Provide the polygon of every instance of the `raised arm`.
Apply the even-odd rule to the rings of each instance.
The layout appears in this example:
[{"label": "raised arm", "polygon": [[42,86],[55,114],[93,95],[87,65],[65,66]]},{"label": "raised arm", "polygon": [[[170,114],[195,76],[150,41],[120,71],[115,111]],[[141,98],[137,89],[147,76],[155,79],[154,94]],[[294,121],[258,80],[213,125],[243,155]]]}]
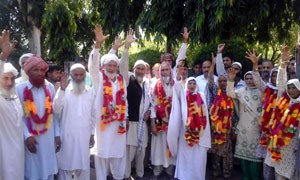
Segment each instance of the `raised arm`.
[{"label": "raised arm", "polygon": [[94,85],[96,90],[98,89],[98,84],[100,80],[101,76],[99,72],[99,68],[100,56],[99,50],[101,47],[103,43],[109,36],[110,35],[104,35],[103,32],[102,28],[100,25],[96,25],[94,31],[95,35],[95,39],[96,41],[93,49],[89,57],[88,66],[88,67],[91,77],[93,84]]},{"label": "raised arm", "polygon": [[234,70],[230,68],[228,68],[227,71],[228,78],[226,90],[227,96],[234,98],[237,98],[234,90],[234,82],[235,84],[234,80],[236,75]]},{"label": "raised arm", "polygon": [[277,97],[281,97],[282,93],[285,91],[285,87],[287,82],[287,75],[286,66],[289,61],[290,53],[289,46],[285,45],[281,50],[281,60],[277,76],[276,84],[278,88],[278,90]]},{"label": "raised arm", "polygon": [[0,37],[0,45],[1,51],[2,51],[0,56],[0,60],[5,61],[7,58],[13,51],[16,44],[16,41],[14,41],[10,42],[10,31],[8,30],[4,30],[3,29],[2,34]]},{"label": "raised arm", "polygon": [[54,111],[56,114],[60,114],[61,116],[62,112],[64,106],[65,98],[65,90],[67,87],[69,83],[68,76],[69,78],[68,73],[64,72],[63,72],[60,82],[60,87],[57,92],[54,99],[53,106]]},{"label": "raised arm", "polygon": [[216,61],[216,59],[213,52],[212,54],[212,63],[209,70],[208,75],[208,80],[207,84],[209,91],[213,91],[214,83],[215,85],[214,78],[214,72]]},{"label": "raised arm", "polygon": [[253,74],[253,78],[255,86],[263,93],[265,91],[266,87],[267,87],[265,83],[262,79],[258,71],[258,62],[261,55],[262,54],[256,55],[255,50],[248,50],[246,53],[246,54],[245,58],[251,61],[253,65],[253,69],[252,67],[254,73]]},{"label": "raised arm", "polygon": [[187,44],[190,32],[188,31],[187,27],[184,27],[184,32],[182,34],[183,38],[183,42],[181,48],[179,50],[178,55],[176,61],[176,68],[180,60],[182,60],[186,58],[187,46]]},{"label": "raised arm", "polygon": [[124,78],[126,82],[127,87],[129,83],[129,73],[128,75],[129,69],[129,55],[128,51],[131,45],[135,40],[134,36],[134,32],[135,31],[131,30],[127,32],[127,34],[125,42],[125,46],[120,62],[119,67],[120,73]]},{"label": "raised arm", "polygon": [[122,39],[118,36],[116,36],[114,41],[114,45],[113,46],[108,53],[109,54],[117,54],[118,49],[124,44],[122,41]]},{"label": "raised arm", "polygon": [[223,44],[219,44],[217,48],[218,54],[217,52],[216,63],[216,71],[218,75],[222,75],[225,76],[227,75],[223,61],[222,54],[222,52],[225,46],[225,43],[221,43]]}]

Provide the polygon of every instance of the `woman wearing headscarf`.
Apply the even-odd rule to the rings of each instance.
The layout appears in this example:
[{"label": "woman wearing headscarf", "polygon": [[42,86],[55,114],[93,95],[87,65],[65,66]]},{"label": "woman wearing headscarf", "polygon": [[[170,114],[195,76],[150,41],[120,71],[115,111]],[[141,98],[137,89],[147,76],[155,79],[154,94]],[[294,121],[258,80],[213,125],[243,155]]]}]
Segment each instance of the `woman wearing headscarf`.
[{"label": "woman wearing headscarf", "polygon": [[[299,132],[300,110],[300,84],[298,79],[292,79],[287,82],[286,87],[286,95],[285,94],[280,98],[285,100],[285,102],[278,100],[277,107],[274,111],[275,117],[271,119],[270,134],[270,142],[268,148],[268,152],[265,161],[266,164],[275,168],[275,175],[277,180],[286,179],[295,179],[295,166],[296,152],[298,148],[297,139]],[[282,109],[279,114],[277,109]],[[288,97],[285,98],[283,97],[287,95]]]},{"label": "woman wearing headscarf", "polygon": [[235,73],[232,69],[228,69],[227,74],[228,74],[227,89],[227,95],[235,99],[239,102],[239,115],[240,119],[236,127],[237,139],[234,156],[235,157],[240,159],[240,161],[244,179],[260,179],[261,173],[261,159],[256,156],[256,150],[259,142],[260,134],[260,130],[259,119],[261,114],[262,104],[261,102],[262,98],[262,93],[258,90],[253,81],[252,71],[248,71],[245,75],[244,78],[246,86],[234,91],[234,83]]},{"label": "woman wearing headscarf", "polygon": [[212,64],[210,67],[208,75],[207,92],[207,99],[211,125],[212,139],[212,149],[209,151],[212,152],[212,161],[213,175],[216,180],[218,176],[222,175],[224,178],[229,179],[231,175],[231,171],[233,167],[232,135],[232,130],[234,110],[234,104],[232,98],[228,97],[226,93],[227,79],[226,74],[220,74],[218,77],[217,83],[215,83],[213,77],[214,73],[214,69],[216,62],[214,55],[212,53]]},{"label": "woman wearing headscarf", "polygon": [[205,180],[206,165],[207,159],[207,151],[211,146],[210,126],[208,118],[208,113],[204,95],[198,92],[198,88],[195,77],[191,77],[186,80],[186,84],[184,88],[181,81],[176,81],[173,90],[172,108],[167,136],[168,145],[172,156],[176,156],[176,168],[174,177],[183,180]]}]

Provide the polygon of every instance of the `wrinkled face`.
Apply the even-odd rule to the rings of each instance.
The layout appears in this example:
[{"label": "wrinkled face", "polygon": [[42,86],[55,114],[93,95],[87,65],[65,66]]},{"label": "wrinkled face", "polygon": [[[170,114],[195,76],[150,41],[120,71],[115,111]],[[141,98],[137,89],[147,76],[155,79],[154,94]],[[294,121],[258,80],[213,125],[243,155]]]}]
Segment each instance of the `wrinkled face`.
[{"label": "wrinkled face", "polygon": [[207,77],[211,63],[210,61],[204,61],[202,65],[202,71],[205,77],[206,75]]},{"label": "wrinkled face", "polygon": [[218,85],[220,89],[225,90],[226,90],[227,82],[227,78],[224,76],[219,76],[218,79]]},{"label": "wrinkled face", "polygon": [[291,60],[288,64],[288,72],[291,73],[295,73],[295,67],[296,61],[295,60]]},{"label": "wrinkled face", "polygon": [[57,82],[60,81],[61,77],[61,73],[63,73],[59,70],[55,70],[52,72],[48,72],[47,75],[49,80],[53,82]]},{"label": "wrinkled face", "polygon": [[13,73],[9,72],[10,73],[3,73],[0,78],[0,86],[4,89],[8,91],[12,89],[14,87],[15,81],[15,75],[14,77]]},{"label": "wrinkled face", "polygon": [[152,73],[154,77],[159,78],[159,65],[154,65],[152,68]]},{"label": "wrinkled face", "polygon": [[134,69],[135,77],[141,78],[141,81],[142,79],[146,73],[146,67],[143,65],[137,65]]},{"label": "wrinkled face", "polygon": [[117,62],[116,62],[112,60],[111,61],[103,66],[104,70],[105,68],[107,72],[110,73],[117,73],[118,69],[118,65]]},{"label": "wrinkled face", "polygon": [[276,71],[274,71],[271,76],[271,84],[274,86],[276,86],[276,81],[278,72]]},{"label": "wrinkled face", "polygon": [[187,85],[187,89],[191,92],[193,92],[191,93],[195,92],[197,85],[196,86],[196,81],[195,80],[192,80],[188,81]]},{"label": "wrinkled face", "polygon": [[201,73],[201,65],[199,64],[195,64],[193,68],[194,74],[196,75],[200,75]]},{"label": "wrinkled face", "polygon": [[164,77],[170,77],[171,75],[171,70],[169,65],[164,63],[162,64],[161,65],[161,76]]},{"label": "wrinkled face", "polygon": [[85,70],[80,68],[77,68],[71,71],[71,77],[76,83],[80,83],[84,81],[85,79],[85,75],[86,71]]},{"label": "wrinkled face", "polygon": [[248,87],[255,87],[255,86],[252,75],[251,74],[247,74],[245,78],[245,82]]},{"label": "wrinkled face", "polygon": [[295,99],[299,97],[300,96],[300,92],[296,87],[294,84],[290,84],[289,86],[288,84],[287,91],[288,93],[291,98]]},{"label": "wrinkled face", "polygon": [[240,68],[237,64],[232,64],[231,67],[234,71],[236,74],[240,73],[241,69]]},{"label": "wrinkled face", "polygon": [[36,67],[32,67],[28,72],[28,75],[31,80],[36,81],[41,81],[45,79],[45,73],[46,73],[45,69],[41,68],[42,67],[34,66]]},{"label": "wrinkled face", "polygon": [[229,57],[224,57],[223,59],[223,63],[225,67],[226,69],[226,67],[230,67],[231,66],[233,62],[232,61]]},{"label": "wrinkled face", "polygon": [[268,61],[266,61],[262,63],[263,72],[264,71],[270,73],[273,68],[273,64],[270,62]]}]

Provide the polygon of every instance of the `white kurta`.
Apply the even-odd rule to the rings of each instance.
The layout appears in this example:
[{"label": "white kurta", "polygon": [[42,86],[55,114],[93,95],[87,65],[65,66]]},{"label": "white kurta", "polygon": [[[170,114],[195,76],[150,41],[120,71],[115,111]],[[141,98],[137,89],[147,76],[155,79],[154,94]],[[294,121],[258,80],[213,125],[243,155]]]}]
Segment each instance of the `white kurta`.
[{"label": "white kurta", "polygon": [[[176,82],[174,90],[178,92],[173,92],[172,104],[172,108],[168,130],[167,138],[169,147],[172,155],[176,156],[176,163],[175,178],[182,180],[205,180],[206,167],[207,157],[207,151],[211,146],[211,142],[210,125],[208,117],[206,115],[206,127],[203,134],[200,138],[199,144],[195,145],[192,147],[188,146],[188,145],[184,138],[185,132],[185,127],[187,116],[187,112],[186,91],[182,87],[180,82]],[[201,97],[204,102],[206,107],[205,96],[201,93],[200,93]],[[205,113],[208,115],[208,111]]]},{"label": "white kurta", "polygon": [[22,125],[22,120],[23,110],[21,105],[19,99],[11,100],[7,100],[0,96],[0,180],[15,180],[24,179],[24,139]]},{"label": "white kurta", "polygon": [[[36,145],[37,153],[32,153],[25,147],[25,177],[29,179],[47,179],[48,176],[56,174],[58,170],[55,149],[56,149],[55,142],[55,136],[59,136],[59,123],[56,115],[54,113],[53,120],[51,126],[45,134],[38,135],[34,136],[38,144]],[[28,81],[22,83],[17,85],[17,91],[21,102],[23,102],[24,97],[23,94],[25,87],[27,87],[32,90],[35,105],[36,105],[38,116],[41,117],[44,115],[45,107],[44,108],[45,94],[43,88],[36,88]],[[28,130],[26,121],[23,115],[23,123],[24,121],[23,131],[26,140],[30,135],[29,130]],[[54,86],[45,80],[46,87],[50,90],[52,99],[53,100],[55,92]],[[33,128],[35,128],[35,124],[33,122]]]},{"label": "white kurta", "polygon": [[58,92],[55,97],[54,104],[54,109],[56,112],[60,112],[61,122],[61,139],[62,143],[61,150],[57,153],[58,163],[59,169],[68,170],[90,169],[90,165],[89,154],[90,156],[89,147],[89,143],[90,137],[93,132],[94,124],[94,119],[92,116],[92,107],[94,100],[94,93],[92,89],[86,86],[87,90],[80,94],[75,94],[72,90],[72,85],[69,85],[65,91],[58,90]]},{"label": "white kurta", "polygon": [[[126,143],[126,133],[122,134],[118,134],[118,130],[120,122],[116,121],[111,122],[106,125],[106,129],[103,131],[100,130],[101,118],[102,114],[103,96],[103,79],[102,74],[98,69],[100,57],[99,49],[93,49],[89,59],[89,69],[96,93],[96,96],[93,110],[95,114],[94,115],[96,119],[95,128],[95,145],[93,149],[92,153],[101,158],[121,158],[125,157]],[[117,80],[111,83],[113,91],[113,103],[115,103],[116,93],[119,88],[119,84]],[[125,89],[125,97],[126,95],[126,83],[124,79],[123,81]],[[127,117],[127,112],[126,115]]]}]

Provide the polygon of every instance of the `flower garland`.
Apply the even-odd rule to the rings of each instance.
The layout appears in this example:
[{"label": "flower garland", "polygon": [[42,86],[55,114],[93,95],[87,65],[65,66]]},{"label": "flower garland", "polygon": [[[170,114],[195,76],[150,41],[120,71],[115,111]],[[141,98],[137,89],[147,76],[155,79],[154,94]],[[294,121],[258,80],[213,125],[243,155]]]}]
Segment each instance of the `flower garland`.
[{"label": "flower garland", "polygon": [[212,126],[212,133],[213,131],[212,139],[212,143],[215,144],[222,144],[227,141],[226,140],[226,135],[232,126],[232,120],[234,109],[234,105],[232,99],[225,94],[221,89],[218,89],[217,95],[215,96],[214,101],[210,109],[210,115]]},{"label": "flower garland", "polygon": [[275,106],[277,95],[277,90],[275,90],[269,87],[267,87],[264,92],[263,97],[262,104],[263,108],[262,115],[260,120],[262,133],[262,137],[260,139],[260,144],[265,147],[267,146],[268,142],[267,138],[269,131],[269,123],[271,119]]},{"label": "flower garland", "polygon": [[156,96],[156,105],[155,107],[156,111],[156,115],[157,117],[155,121],[155,124],[158,132],[163,131],[167,131],[168,124],[169,120],[169,116],[171,111],[171,102],[172,98],[171,96],[167,98],[161,80],[158,80],[156,85],[154,89],[154,93]]},{"label": "flower garland", "polygon": [[[34,100],[32,92],[28,87],[25,88],[23,93],[24,99],[24,106],[25,116],[27,123],[28,128],[31,135],[32,136],[38,135],[46,133],[49,128],[50,128],[53,118],[53,112],[51,94],[49,90],[46,86],[43,86],[43,87],[45,94],[45,100],[44,104],[45,110],[44,115],[40,118],[37,113],[37,109]],[[34,129],[32,123],[34,122],[36,126],[36,129]]]},{"label": "flower garland", "polygon": [[117,75],[117,80],[119,84],[119,89],[116,94],[115,106],[113,103],[113,93],[112,95],[113,90],[111,82],[104,72],[103,73],[103,99],[102,114],[102,118],[100,128],[103,132],[105,129],[107,124],[108,124],[116,120],[120,122],[118,130],[118,133],[123,134],[126,132],[126,124],[125,120],[126,106],[125,93],[125,89],[124,85],[123,78],[121,75]]},{"label": "flower garland", "polygon": [[289,101],[290,99],[287,93],[283,93],[282,97],[278,100],[277,105],[273,111],[273,112],[268,124],[264,127],[264,130],[261,137],[260,138],[260,142],[259,142],[263,147],[267,147],[268,146],[271,135],[274,134],[273,129],[277,126],[280,121],[281,117],[283,117],[285,110],[288,109],[289,105]]},{"label": "flower garland", "polygon": [[198,144],[200,139],[206,126],[206,113],[205,108],[206,108],[202,99],[199,93],[195,94],[192,94],[192,93],[188,91],[186,96],[188,112],[187,120],[185,126],[185,133],[184,137],[188,145],[192,147],[194,144]]},{"label": "flower garland", "polygon": [[280,150],[282,146],[283,147],[289,145],[290,141],[294,137],[299,125],[300,117],[300,103],[293,103],[289,108],[285,110],[284,114],[276,127],[272,129],[272,134],[268,149],[272,156],[272,160],[275,161],[280,161],[282,158]]}]

